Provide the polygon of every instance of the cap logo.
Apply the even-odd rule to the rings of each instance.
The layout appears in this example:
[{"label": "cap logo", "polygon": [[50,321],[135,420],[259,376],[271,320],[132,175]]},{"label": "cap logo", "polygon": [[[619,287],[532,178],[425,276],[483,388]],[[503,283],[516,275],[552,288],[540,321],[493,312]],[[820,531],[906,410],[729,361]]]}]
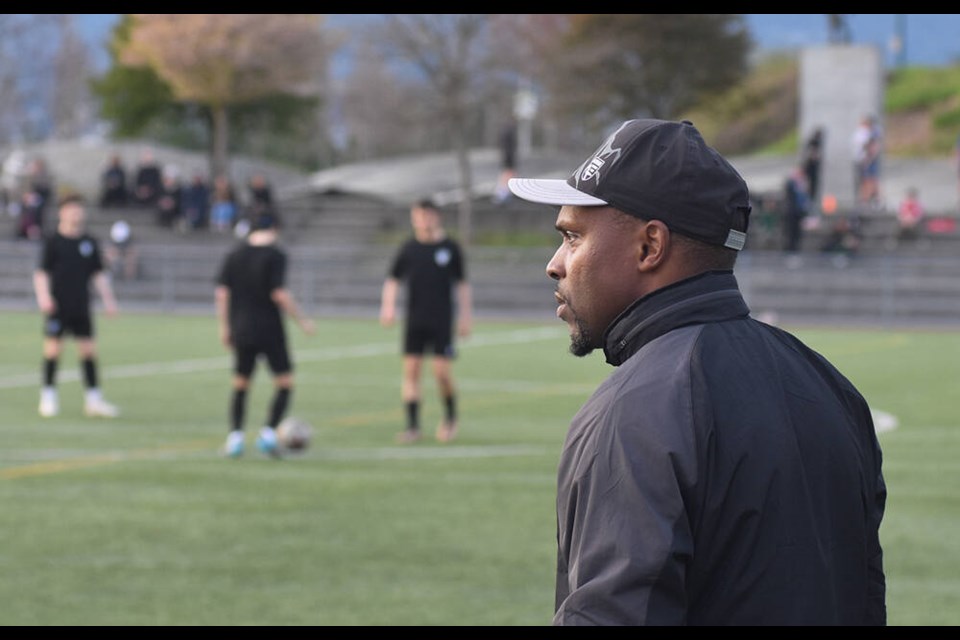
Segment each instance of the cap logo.
[{"label": "cap logo", "polygon": [[613,146],[617,137],[624,128],[633,121],[626,121],[615,132],[611,134],[595,153],[593,157],[582,165],[574,175],[574,179],[576,182],[575,188],[580,188],[580,181],[587,182],[595,179],[599,184],[600,176],[600,169],[609,162],[611,164],[618,160],[622,152],[622,148]]},{"label": "cap logo", "polygon": [[599,170],[605,163],[603,159],[598,156],[591,159],[581,174],[581,179],[588,182]]}]

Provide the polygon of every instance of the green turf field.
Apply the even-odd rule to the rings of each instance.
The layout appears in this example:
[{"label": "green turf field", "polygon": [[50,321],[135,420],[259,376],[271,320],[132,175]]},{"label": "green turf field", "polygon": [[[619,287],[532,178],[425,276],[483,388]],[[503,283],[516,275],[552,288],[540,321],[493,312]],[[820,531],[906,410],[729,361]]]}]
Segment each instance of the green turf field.
[{"label": "green turf field", "polygon": [[[117,421],[84,418],[75,347],[69,343],[61,363],[61,416],[43,420],[36,415],[40,366],[40,316],[6,311],[0,319],[0,625],[547,625],[552,616],[555,551],[555,468],[568,420],[609,370],[599,354],[580,360],[569,355],[563,323],[477,322],[474,336],[462,343],[455,371],[460,389],[461,437],[449,446],[426,440],[405,448],[392,444],[401,423],[399,329],[382,330],[373,319],[319,320],[317,335],[309,338],[291,329],[298,383],[290,412],[314,424],[314,442],[306,454],[280,461],[265,459],[252,448],[253,433],[265,416],[271,391],[265,369],[258,370],[248,408],[248,455],[236,461],[220,457],[229,397],[229,357],[218,342],[213,317],[130,315],[98,319],[103,392],[124,411]],[[901,426],[881,434],[889,496],[883,531],[890,625],[956,625],[960,623],[960,422],[955,406],[960,369],[960,333],[794,329],[796,333],[833,360],[860,388],[874,408],[896,415]],[[422,416],[429,436],[442,412],[427,368]]]}]

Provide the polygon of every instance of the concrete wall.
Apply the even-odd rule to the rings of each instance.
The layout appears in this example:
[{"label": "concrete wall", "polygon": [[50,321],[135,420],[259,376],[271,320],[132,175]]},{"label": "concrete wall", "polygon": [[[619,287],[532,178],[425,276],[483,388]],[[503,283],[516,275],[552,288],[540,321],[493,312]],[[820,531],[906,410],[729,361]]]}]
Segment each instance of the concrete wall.
[{"label": "concrete wall", "polygon": [[[801,52],[799,88],[800,102],[799,130],[801,146],[817,126],[825,128],[825,152],[822,167],[822,195],[834,194],[841,209],[853,207],[854,201],[853,148],[852,139],[854,131],[862,116],[872,114],[878,116],[883,127],[884,74],[882,52],[879,47],[868,45],[827,45],[807,48]],[[883,168],[881,163],[881,185]]]}]

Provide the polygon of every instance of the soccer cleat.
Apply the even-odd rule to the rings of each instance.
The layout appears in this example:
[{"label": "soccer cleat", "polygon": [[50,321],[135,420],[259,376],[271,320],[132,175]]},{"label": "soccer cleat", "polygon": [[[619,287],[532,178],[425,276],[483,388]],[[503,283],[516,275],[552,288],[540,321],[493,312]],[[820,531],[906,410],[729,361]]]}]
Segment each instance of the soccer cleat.
[{"label": "soccer cleat", "polygon": [[244,449],[244,435],[242,431],[231,431],[228,436],[224,445],[223,454],[228,457],[235,458],[242,456]]},{"label": "soccer cleat", "polygon": [[84,408],[84,412],[87,417],[98,417],[115,418],[119,416],[119,408],[101,398],[89,398],[85,401]]},{"label": "soccer cleat", "polygon": [[260,431],[256,440],[256,446],[261,452],[275,458],[279,458],[280,454],[279,447],[275,431],[274,429],[264,426]]},{"label": "soccer cleat", "polygon": [[444,420],[439,425],[436,432],[436,438],[438,442],[444,443],[448,443],[452,441],[456,438],[457,430],[457,423],[454,421],[448,421]]},{"label": "soccer cleat", "polygon": [[39,406],[39,414],[43,417],[53,417],[59,414],[59,405],[57,391],[54,389],[42,389]]},{"label": "soccer cleat", "polygon": [[396,441],[399,444],[411,444],[420,440],[421,436],[420,430],[415,428],[406,428],[405,430],[397,434]]}]

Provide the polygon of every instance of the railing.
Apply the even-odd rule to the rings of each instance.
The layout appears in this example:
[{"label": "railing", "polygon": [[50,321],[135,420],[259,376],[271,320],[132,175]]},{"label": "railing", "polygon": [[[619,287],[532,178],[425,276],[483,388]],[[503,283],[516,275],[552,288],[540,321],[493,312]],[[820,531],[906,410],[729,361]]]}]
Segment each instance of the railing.
[{"label": "railing", "polygon": [[[931,256],[888,254],[852,256],[805,251],[794,258],[775,251],[747,250],[739,257],[736,273],[745,297],[755,315],[764,314],[786,321],[845,322],[892,325],[905,323],[960,327],[960,254]],[[396,247],[383,245],[330,245],[319,247],[300,245],[289,247],[288,286],[305,307],[315,314],[376,314],[382,283]],[[140,246],[140,276],[131,282],[115,276],[114,287],[123,306],[169,312],[189,310],[212,313],[215,281],[220,262],[232,243],[215,241],[207,244]],[[468,252],[468,275],[473,286],[476,314],[536,317],[554,321],[553,282],[545,275],[545,267],[554,251],[552,247],[515,248],[475,247]],[[39,246],[28,242],[0,242],[0,299],[6,308],[35,308],[30,275],[36,264]]]}]

